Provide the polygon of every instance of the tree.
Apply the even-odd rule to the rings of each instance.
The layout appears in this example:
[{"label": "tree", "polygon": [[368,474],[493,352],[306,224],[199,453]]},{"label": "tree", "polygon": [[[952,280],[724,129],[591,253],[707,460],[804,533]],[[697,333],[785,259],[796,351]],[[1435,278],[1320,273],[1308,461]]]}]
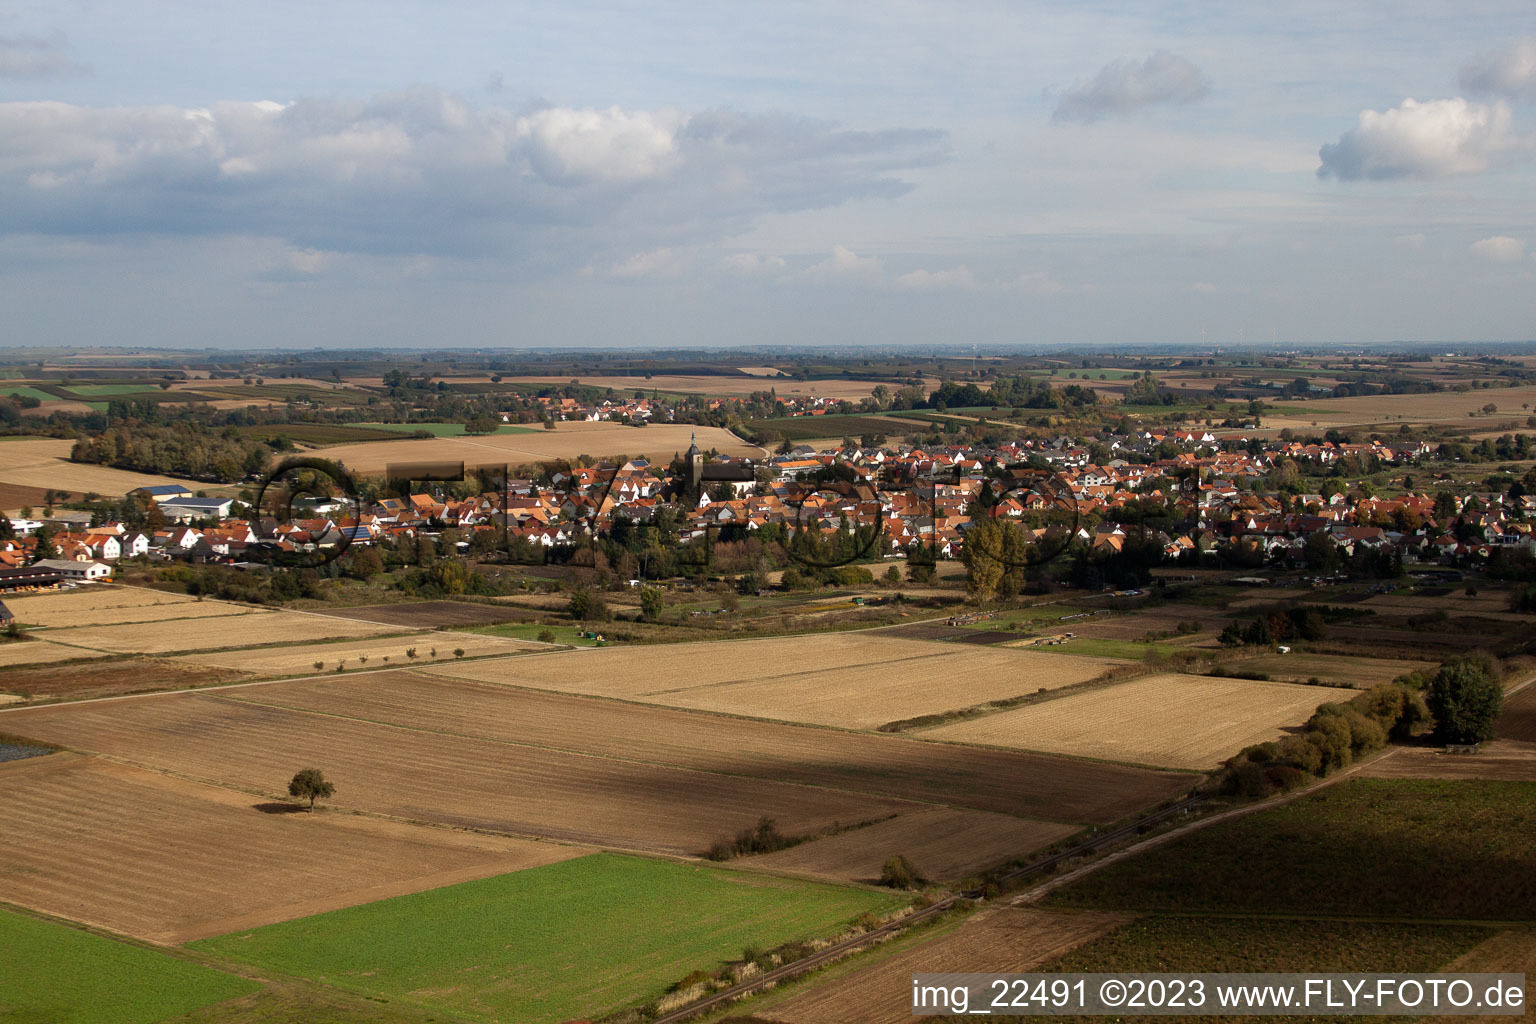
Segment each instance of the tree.
[{"label": "tree", "polygon": [[307,768],[298,772],[289,783],[288,792],[291,797],[308,800],[311,812],[317,798],[331,798],[335,793],[334,785],[325,779],[321,770],[313,768]]},{"label": "tree", "polygon": [[663,591],[658,588],[646,587],[641,590],[640,599],[642,616],[646,622],[657,622],[661,617],[664,605]]},{"label": "tree", "polygon": [[1426,696],[1428,707],[1435,720],[1435,737],[1442,742],[1462,744],[1479,743],[1492,736],[1501,710],[1503,693],[1496,664],[1488,655],[1473,654],[1443,664],[1431,681]]}]

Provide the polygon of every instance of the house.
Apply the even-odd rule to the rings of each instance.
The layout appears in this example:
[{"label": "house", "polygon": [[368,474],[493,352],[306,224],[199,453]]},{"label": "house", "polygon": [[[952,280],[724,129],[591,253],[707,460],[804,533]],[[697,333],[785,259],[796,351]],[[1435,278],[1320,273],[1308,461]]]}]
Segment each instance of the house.
[{"label": "house", "polygon": [[63,559],[44,559],[35,563],[33,568],[51,571],[68,580],[84,580],[91,581],[110,578],[112,571],[111,567],[103,563],[91,561],[74,561]]}]

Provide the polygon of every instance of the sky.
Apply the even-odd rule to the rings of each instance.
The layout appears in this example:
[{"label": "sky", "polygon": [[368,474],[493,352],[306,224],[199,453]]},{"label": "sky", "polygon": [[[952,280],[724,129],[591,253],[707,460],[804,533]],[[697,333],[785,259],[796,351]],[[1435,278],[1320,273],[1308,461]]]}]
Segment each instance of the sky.
[{"label": "sky", "polygon": [[1536,340],[1536,12],[1529,0],[1434,2],[945,2],[605,3],[223,0],[0,0],[0,345],[225,347],[1122,346],[1153,344],[1297,346]]}]

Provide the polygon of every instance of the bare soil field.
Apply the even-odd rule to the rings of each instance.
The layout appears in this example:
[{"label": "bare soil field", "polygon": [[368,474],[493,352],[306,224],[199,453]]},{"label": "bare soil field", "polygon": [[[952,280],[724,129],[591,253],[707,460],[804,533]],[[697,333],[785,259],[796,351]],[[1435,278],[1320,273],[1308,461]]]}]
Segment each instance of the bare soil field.
[{"label": "bare soil field", "polygon": [[756,1011],[753,1019],[788,1024],[908,1024],[911,1020],[911,975],[921,972],[1027,972],[1129,921],[1133,915],[1113,912],[1058,913],[1012,906],[997,906],[980,911],[953,931],[875,962],[864,968],[809,988],[768,1009]]},{"label": "bare soil field", "polygon": [[[548,646],[492,636],[428,632],[381,638],[366,637],[339,642],[302,644],[290,646],[210,652],[176,657],[170,660],[189,666],[233,669],[259,677],[308,674],[318,671],[335,671],[340,663],[348,670],[452,662],[458,658],[454,651],[463,650],[465,658],[516,653],[529,650],[547,650]],[[323,662],[323,669],[314,669],[315,661]],[[416,651],[413,659],[407,651]]]},{"label": "bare soil field", "polygon": [[204,691],[0,711],[0,724],[6,731],[269,798],[283,791],[297,766],[321,766],[338,790],[332,806],[423,822],[678,855],[697,854],[718,838],[752,826],[764,815],[774,818],[786,833],[801,834],[883,817],[915,806],[908,802],[795,785],[433,733],[251,704]]},{"label": "bare soil field", "polygon": [[154,654],[227,648],[267,644],[277,641],[318,641],[330,639],[381,635],[398,632],[400,628],[309,614],[253,610],[248,614],[226,616],[186,625],[173,621],[107,626],[84,626],[51,630],[49,640],[75,647],[117,653],[137,653]]},{"label": "bare soil field", "polygon": [[[1366,658],[1293,652],[1289,654],[1276,654],[1235,660],[1226,664],[1229,669],[1237,671],[1253,671],[1268,674],[1271,680],[1304,682],[1311,678],[1361,689],[1367,689],[1380,683],[1390,682],[1400,676],[1423,669],[1438,668],[1436,662]],[[1327,699],[1326,691],[1320,697]]]},{"label": "bare soil field", "polygon": [[74,442],[68,439],[28,438],[5,441],[0,452],[0,483],[66,491],[76,496],[89,492],[116,497],[140,486],[163,484],[182,484],[197,489],[208,485],[161,476],[137,473],[98,465],[69,462],[68,458]]},{"label": "bare soil field", "polygon": [[747,443],[720,427],[695,427],[685,424],[658,424],[637,428],[606,422],[559,422],[555,431],[463,437],[377,441],[339,445],[322,449],[318,454],[342,462],[355,473],[382,473],[390,463],[462,462],[469,467],[527,463],[541,460],[573,459],[579,455],[598,457],[625,455],[632,457],[647,456],[662,463],[687,450],[694,432],[701,450],[717,449],[727,455],[761,456],[765,450]]},{"label": "bare soil field", "polygon": [[1207,770],[1248,745],[1281,738],[1285,727],[1302,724],[1317,706],[1338,695],[1316,687],[1188,675],[1168,674],[1144,677],[1093,690],[922,731],[926,738],[982,743],[1178,769]]},{"label": "bare soil field", "polygon": [[[97,652],[51,643],[34,635],[33,640],[0,642],[0,667],[38,664],[99,656]],[[6,688],[4,682],[0,681],[0,691]],[[4,675],[0,673],[0,680],[4,679]]]},{"label": "bare soil field", "polygon": [[936,644],[875,634],[830,634],[765,639],[583,650],[555,663],[539,658],[466,666],[457,676],[529,687],[620,698],[714,712],[855,729],[872,729],[889,722],[1083,682],[1122,662],[1100,658]]},{"label": "bare soil field", "polygon": [[1398,748],[1366,769],[1367,774],[1379,777],[1402,778],[1486,779],[1504,781],[1536,781],[1536,683],[1506,699],[1498,725],[1496,738],[1483,744],[1477,754],[1448,754],[1440,747],[1428,745]]},{"label": "bare soil field", "polygon": [[258,610],[250,606],[214,601],[199,602],[189,598],[143,590],[96,589],[92,588],[52,594],[40,594],[7,600],[18,621],[32,625],[60,628],[83,626],[103,626],[173,620],[214,618],[247,614]]},{"label": "bare soil field", "polygon": [[444,600],[361,606],[338,609],[314,609],[320,614],[369,621],[382,624],[424,628],[490,624],[511,621],[520,617],[515,613],[499,609],[495,606]]},{"label": "bare soil field", "polygon": [[1509,611],[1509,594],[1500,590],[1485,591],[1475,596],[1468,596],[1461,590],[1454,590],[1449,594],[1438,596],[1398,593],[1374,595],[1357,606],[1373,610],[1380,616],[1419,616],[1440,612],[1452,617],[1472,616],[1506,622],[1531,623],[1531,615]]},{"label": "bare soil field", "polygon": [[1058,624],[1060,629],[1069,630],[1084,637],[1133,641],[1144,640],[1150,632],[1176,634],[1179,623],[1190,621],[1199,622],[1202,632],[1217,632],[1227,620],[1225,615],[1210,609],[1194,606],[1182,606],[1133,613],[1128,615],[1100,616]]},{"label": "bare soil field", "polygon": [[359,676],[324,677],[223,691],[231,699],[354,718],[433,732],[694,770],[723,773],[1075,823],[1113,821],[1188,788],[1188,776],[1012,751],[931,743],[893,735],[862,734],[733,718],[449,678],[435,673],[392,671]]},{"label": "bare soil field", "polygon": [[567,859],[586,851],[566,846],[407,825],[331,813],[264,813],[249,796],[64,752],[0,765],[0,814],[8,824],[0,833],[0,899],[158,943],[177,943],[382,898]]},{"label": "bare soil field", "polygon": [[41,510],[45,505],[46,488],[0,482],[0,511],[15,516],[24,506]]},{"label": "bare soil field", "polygon": [[[72,700],[211,685],[246,678],[244,673],[238,670],[181,665],[169,660],[132,657],[126,658],[104,657],[69,665],[50,665],[38,668],[16,667],[0,672],[0,691],[20,694],[34,701],[58,699]],[[81,651],[66,648],[77,657]]]},{"label": "bare soil field", "polygon": [[1031,821],[1010,816],[977,811],[946,808],[929,808],[850,831],[804,843],[776,853],[752,857],[744,863],[828,879],[877,884],[883,863],[894,854],[903,854],[929,881],[951,881],[1049,845],[1078,831],[1075,826]]}]

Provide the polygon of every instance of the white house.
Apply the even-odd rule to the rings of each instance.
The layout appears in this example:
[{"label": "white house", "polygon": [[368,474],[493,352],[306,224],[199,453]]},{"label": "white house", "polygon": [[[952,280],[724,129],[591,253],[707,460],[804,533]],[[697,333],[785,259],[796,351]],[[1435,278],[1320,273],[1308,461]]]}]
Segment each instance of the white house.
[{"label": "white house", "polygon": [[87,561],[83,562],[61,559],[45,559],[34,563],[34,568],[57,572],[66,579],[83,580],[97,580],[109,578],[112,574],[112,568],[104,563]]}]

